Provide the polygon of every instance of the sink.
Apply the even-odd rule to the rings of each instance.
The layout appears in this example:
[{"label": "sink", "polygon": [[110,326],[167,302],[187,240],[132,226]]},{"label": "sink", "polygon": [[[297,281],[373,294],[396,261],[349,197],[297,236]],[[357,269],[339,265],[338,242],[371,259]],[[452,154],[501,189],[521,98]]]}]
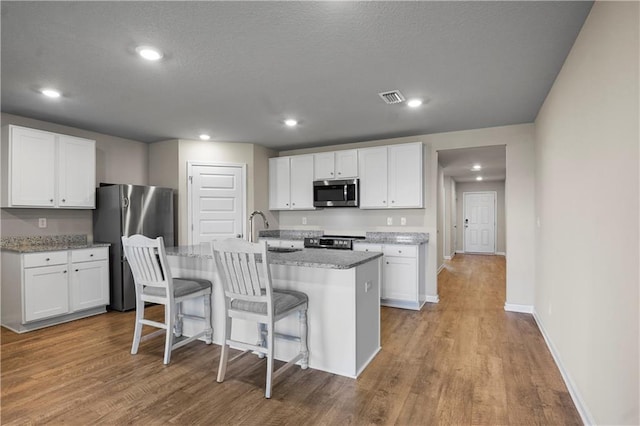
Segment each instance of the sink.
[{"label": "sink", "polygon": [[277,247],[270,247],[269,246],[268,251],[282,253],[288,253],[300,251],[303,249],[297,248]]}]

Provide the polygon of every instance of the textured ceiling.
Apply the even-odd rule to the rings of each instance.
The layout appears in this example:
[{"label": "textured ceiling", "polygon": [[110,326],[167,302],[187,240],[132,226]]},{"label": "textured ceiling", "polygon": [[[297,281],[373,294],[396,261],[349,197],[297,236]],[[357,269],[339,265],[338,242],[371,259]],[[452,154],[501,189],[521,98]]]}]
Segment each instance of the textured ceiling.
[{"label": "textured ceiling", "polygon": [[[506,150],[504,145],[498,146],[458,149],[444,150],[438,151],[438,164],[443,167],[444,175],[452,177],[456,182],[469,182],[476,181],[476,176],[482,176],[484,181],[500,181],[506,179]],[[471,171],[474,164],[480,164],[482,168],[480,171]]]},{"label": "textured ceiling", "polygon": [[[210,133],[213,141],[253,142],[278,149],[287,149],[532,122],[592,6],[590,2],[114,2],[1,2],[2,111],[146,142],[175,138],[194,139],[202,132]],[[407,97],[425,98],[429,102],[417,109],[383,103],[377,92],[398,89]],[[135,46],[149,43],[162,49],[166,56],[160,63],[145,62],[134,54]],[[59,100],[44,99],[37,91],[46,85],[60,88],[64,96]],[[284,128],[282,121],[291,115],[300,121],[298,128]]]}]

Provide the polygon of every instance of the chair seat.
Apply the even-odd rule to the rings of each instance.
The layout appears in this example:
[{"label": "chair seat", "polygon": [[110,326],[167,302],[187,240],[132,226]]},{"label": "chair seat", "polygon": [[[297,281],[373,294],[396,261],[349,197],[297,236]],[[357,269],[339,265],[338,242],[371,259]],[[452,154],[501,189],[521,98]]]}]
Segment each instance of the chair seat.
[{"label": "chair seat", "polygon": [[[274,315],[278,315],[288,311],[296,307],[307,303],[308,299],[307,295],[301,292],[290,290],[273,290],[273,297],[272,301],[274,308]],[[231,308],[237,310],[245,311],[260,314],[267,314],[267,302],[255,302],[236,299],[231,300]],[[266,294],[265,290],[263,290],[262,295]]]},{"label": "chair seat", "polygon": [[[207,280],[194,278],[190,279],[173,278],[174,293],[174,297],[178,298],[204,290],[212,287],[212,283]],[[165,297],[165,288],[146,286],[144,289],[144,295],[152,296]]]}]

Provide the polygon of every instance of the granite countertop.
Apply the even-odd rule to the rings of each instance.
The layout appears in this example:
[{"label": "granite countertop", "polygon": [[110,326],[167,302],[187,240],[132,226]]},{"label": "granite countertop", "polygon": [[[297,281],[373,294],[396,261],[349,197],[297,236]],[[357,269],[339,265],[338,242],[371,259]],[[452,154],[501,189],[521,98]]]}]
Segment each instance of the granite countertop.
[{"label": "granite countertop", "polygon": [[[425,244],[429,242],[429,234],[416,232],[366,232],[364,239],[360,239],[353,241],[361,243],[382,244],[415,245]],[[320,237],[324,235],[324,231],[296,230],[264,230],[259,232],[259,238],[264,239],[298,240],[302,240],[307,237]]]},{"label": "granite countertop", "polygon": [[88,243],[86,235],[60,235],[56,236],[41,236],[19,237],[3,237],[0,241],[0,248],[5,251],[20,253],[32,253],[64,250],[109,247],[111,243],[99,243],[101,242]]},{"label": "granite countertop", "polygon": [[[301,250],[290,252],[269,252],[271,264],[294,266],[336,269],[349,269],[365,263],[382,256],[382,253],[374,252],[358,252],[347,250],[317,249],[299,249]],[[186,246],[170,247],[166,248],[166,252],[167,256],[173,256],[192,257],[208,259],[212,258],[208,245],[199,245],[197,246]]]}]

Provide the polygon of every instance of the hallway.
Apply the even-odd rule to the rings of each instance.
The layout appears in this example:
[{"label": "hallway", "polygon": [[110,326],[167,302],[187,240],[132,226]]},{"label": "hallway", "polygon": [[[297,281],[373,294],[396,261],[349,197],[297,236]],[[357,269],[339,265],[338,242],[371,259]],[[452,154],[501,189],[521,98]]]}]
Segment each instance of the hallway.
[{"label": "hallway", "polygon": [[[505,259],[499,256],[457,255],[439,275],[440,304],[426,304],[420,312],[382,307],[382,350],[358,379],[354,380],[315,370],[289,369],[275,382],[272,400],[264,400],[265,361],[247,356],[230,365],[226,381],[220,384],[215,381],[220,351],[218,346],[195,343],[175,351],[170,366],[162,365],[163,342],[160,338],[143,343],[135,357],[129,354],[134,320],[134,312],[113,312],[20,335],[1,328],[2,367],[1,412],[3,424],[47,423],[52,424],[269,424],[278,425],[327,424],[470,425],[582,424],[580,418],[532,316],[504,311]],[[153,307],[157,316],[162,316],[161,307]]]}]

